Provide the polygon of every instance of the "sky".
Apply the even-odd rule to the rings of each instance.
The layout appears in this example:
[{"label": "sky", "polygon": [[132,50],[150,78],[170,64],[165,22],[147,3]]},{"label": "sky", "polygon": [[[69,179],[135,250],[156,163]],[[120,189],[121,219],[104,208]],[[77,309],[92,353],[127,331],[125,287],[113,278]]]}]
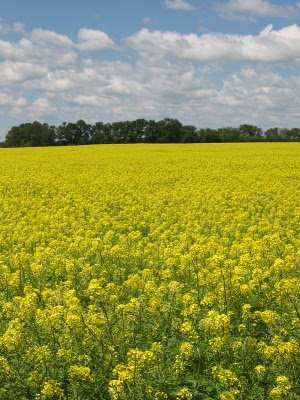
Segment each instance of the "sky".
[{"label": "sky", "polygon": [[130,120],[138,118],[156,119],[177,118],[184,123],[202,127],[237,126],[243,123],[257,124],[262,127],[300,127],[300,1],[284,0],[87,0],[83,1],[65,0],[1,0],[0,7],[0,139],[4,138],[10,127],[25,122],[37,120],[52,124],[83,119],[89,122]]}]

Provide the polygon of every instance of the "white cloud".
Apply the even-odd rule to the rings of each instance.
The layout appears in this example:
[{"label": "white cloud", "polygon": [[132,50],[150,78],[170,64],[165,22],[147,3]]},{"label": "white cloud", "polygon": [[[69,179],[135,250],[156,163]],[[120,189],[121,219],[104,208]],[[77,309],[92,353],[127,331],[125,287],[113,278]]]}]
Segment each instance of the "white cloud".
[{"label": "white cloud", "polygon": [[[0,111],[2,124],[8,126],[8,118],[14,125],[35,118],[54,123],[82,118],[92,122],[99,120],[110,121],[127,119],[176,117],[184,122],[200,126],[237,125],[245,121],[263,125],[299,125],[300,113],[300,101],[298,95],[300,88],[300,75],[295,62],[300,56],[300,26],[292,25],[276,30],[269,26],[257,35],[218,34],[186,35],[175,32],[141,30],[127,40],[128,45],[137,50],[112,61],[86,54],[85,50],[98,51],[115,46],[112,40],[101,31],[79,30],[77,41],[52,31],[38,30],[25,34],[17,41],[0,40],[0,75]],[[243,60],[243,65],[231,63],[224,67],[223,60]]]},{"label": "white cloud", "polygon": [[31,63],[19,62],[11,62],[7,61],[7,62],[0,63],[0,84],[3,85],[19,83],[26,82],[24,81],[31,79],[35,79],[44,76],[47,72],[47,68],[42,66],[36,65]]},{"label": "white cloud", "polygon": [[15,61],[35,63],[43,63],[41,64],[50,63],[53,65],[59,65],[73,63],[77,60],[78,56],[76,52],[71,49],[67,49],[63,47],[59,47],[51,45],[48,43],[36,43],[24,37],[17,42],[12,42],[8,41],[0,40],[0,59]]},{"label": "white cloud", "polygon": [[41,78],[30,81],[24,83],[24,88],[29,91],[33,91],[37,90],[40,92],[47,92],[47,95],[50,96],[50,93],[56,93],[67,92],[77,87],[78,86],[74,80],[69,77],[72,75],[72,70],[67,69],[65,70],[59,70],[51,72],[48,72],[48,74]]},{"label": "white cloud", "polygon": [[83,61],[73,66],[67,66],[34,81],[27,81],[18,87],[23,89],[23,95],[19,92],[18,97],[25,97],[28,92],[37,100],[19,107],[23,112],[18,117],[21,122],[29,118],[44,118],[50,122],[77,119],[82,118],[90,121],[105,120],[109,121],[144,117],[157,119],[167,117],[176,117],[186,123],[192,123],[199,126],[237,125],[246,121],[263,125],[297,125],[296,121],[300,118],[300,101],[296,100],[300,87],[300,78],[296,74],[287,78],[272,70],[271,65],[247,66],[238,71],[229,73],[213,66],[211,68],[199,66],[188,61],[176,63],[163,59],[149,59],[147,63],[144,59],[137,59],[135,63],[128,63],[117,61]]},{"label": "white cloud", "polygon": [[8,41],[5,41],[0,39],[0,58],[7,59],[15,59],[18,57],[19,53],[15,45]]},{"label": "white cloud", "polygon": [[0,106],[19,107],[24,107],[27,105],[27,101],[26,98],[22,97],[23,96],[19,97],[12,94],[11,93],[1,92],[0,95]]},{"label": "white cloud", "polygon": [[147,29],[143,29],[127,39],[127,44],[141,53],[146,53],[158,56],[170,56],[182,59],[187,59],[203,61],[226,60],[241,60],[263,62],[290,61],[296,60],[300,58],[300,27],[297,25],[288,26],[279,30],[274,30],[271,25],[256,35],[218,34],[212,33],[200,35],[190,34],[185,35],[175,32],[171,32],[151,31]]},{"label": "white cloud", "polygon": [[270,126],[274,124],[281,126],[291,126],[300,118],[300,113],[297,109],[300,103],[296,98],[300,83],[299,79],[293,76],[286,78],[266,67],[262,68],[254,68],[246,67],[237,72],[232,74],[225,79],[216,99],[216,104],[220,105],[223,115],[232,115],[232,123],[236,125],[241,122],[250,120],[262,126]]},{"label": "white cloud", "polygon": [[34,29],[31,34],[31,37],[32,41],[38,44],[48,44],[56,46],[67,47],[73,47],[75,46],[71,39],[68,36],[56,33],[57,32],[42,29],[38,28],[39,29]]},{"label": "white cloud", "polygon": [[27,106],[28,102],[26,98],[24,97],[20,97],[15,99],[12,105],[15,107],[20,108],[25,108],[23,107]]},{"label": "white cloud", "polygon": [[79,30],[78,35],[79,42],[78,47],[80,51],[94,52],[114,48],[114,43],[112,39],[104,32],[97,30],[83,28]]},{"label": "white cloud", "polygon": [[191,11],[195,10],[195,7],[187,1],[185,0],[165,0],[165,4],[167,8],[174,10],[187,11]]},{"label": "white cloud", "polygon": [[230,0],[223,6],[221,6],[221,9],[226,12],[233,13],[244,14],[248,14],[266,17],[286,17],[290,16],[299,11],[299,6],[277,4],[267,0]]},{"label": "white cloud", "polygon": [[102,107],[107,105],[112,102],[107,98],[102,96],[96,95],[76,95],[78,96],[70,97],[66,97],[67,101],[75,103],[81,106]]},{"label": "white cloud", "polygon": [[45,116],[53,114],[56,110],[47,98],[40,97],[42,98],[38,98],[32,102],[32,103],[28,108],[28,113],[33,117],[38,117]]}]

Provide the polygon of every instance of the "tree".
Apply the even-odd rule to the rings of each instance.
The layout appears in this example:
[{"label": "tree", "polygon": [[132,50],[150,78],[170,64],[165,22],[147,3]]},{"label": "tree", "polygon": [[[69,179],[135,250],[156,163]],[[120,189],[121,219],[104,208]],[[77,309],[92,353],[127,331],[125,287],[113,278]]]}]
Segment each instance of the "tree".
[{"label": "tree", "polygon": [[45,123],[41,123],[37,121],[32,122],[34,123],[26,123],[16,127],[12,127],[9,131],[6,136],[5,142],[5,146],[10,147],[26,147],[30,146],[34,147],[41,146],[50,146],[55,144],[55,128]]},{"label": "tree", "polygon": [[262,134],[262,129],[256,126],[247,124],[240,125],[239,132],[242,136],[247,137],[247,136],[250,137],[261,136]]},{"label": "tree", "polygon": [[287,129],[283,128],[270,128],[262,134],[262,129],[254,125],[244,124],[238,128],[230,127],[226,127],[217,129],[205,128],[198,129],[191,125],[183,125],[178,119],[166,118],[159,121],[152,120],[138,119],[131,121],[122,121],[110,123],[97,122],[93,125],[87,123],[83,120],[78,120],[77,122],[63,123],[57,127],[36,121],[19,125],[11,128],[7,135],[4,143],[4,147],[38,146],[61,145],[79,145],[109,143],[168,143],[227,142],[250,141],[262,139],[271,141],[300,140],[300,128]]},{"label": "tree", "polygon": [[92,136],[92,127],[89,123],[88,125],[84,120],[80,120],[75,123],[64,123],[58,127],[57,132],[57,139],[59,144],[64,145],[81,145],[89,143]]},{"label": "tree", "polygon": [[266,131],[264,136],[268,139],[278,138],[279,136],[279,128],[275,127],[273,128],[271,128],[267,130]]},{"label": "tree", "polygon": [[221,128],[217,130],[219,138],[222,142],[227,142],[238,141],[240,138],[240,130],[236,128],[230,127],[225,127],[227,128]]},{"label": "tree", "polygon": [[173,119],[167,118],[158,122],[159,138],[158,137],[159,142],[169,143],[180,142],[183,134],[184,133],[182,124],[176,119]]},{"label": "tree", "polygon": [[186,125],[182,127],[183,131],[183,134],[181,140],[184,143],[194,143],[198,141],[197,128],[191,125]]},{"label": "tree", "polygon": [[290,139],[300,139],[300,128],[293,128],[289,130],[288,129],[287,136]]},{"label": "tree", "polygon": [[110,125],[102,122],[98,122],[93,126],[92,133],[92,134],[90,142],[93,144],[112,143],[112,137],[110,131]]},{"label": "tree", "polygon": [[197,132],[199,137],[199,141],[202,142],[206,142],[210,143],[215,142],[220,142],[220,137],[217,130],[215,129],[206,128],[204,129],[199,129]]},{"label": "tree", "polygon": [[148,120],[150,121],[147,121],[144,132],[144,137],[143,141],[147,143],[157,143],[159,140],[160,133],[159,126],[157,122],[153,120]]}]

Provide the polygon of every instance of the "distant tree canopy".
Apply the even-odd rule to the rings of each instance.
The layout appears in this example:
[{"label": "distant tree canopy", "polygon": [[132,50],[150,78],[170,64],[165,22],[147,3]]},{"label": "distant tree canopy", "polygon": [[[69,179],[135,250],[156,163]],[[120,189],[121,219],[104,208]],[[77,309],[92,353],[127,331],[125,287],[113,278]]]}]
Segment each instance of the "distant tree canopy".
[{"label": "distant tree canopy", "polygon": [[5,141],[5,145],[8,147],[19,147],[34,146],[32,147],[41,146],[48,146],[55,145],[56,141],[56,133],[55,128],[47,124],[34,121],[36,122],[22,124],[19,126],[11,128],[9,132],[7,133]]},{"label": "distant tree canopy", "polygon": [[277,141],[300,140],[300,128],[287,129],[271,128],[264,132],[260,127],[247,124],[243,124],[239,128],[227,127],[215,129],[207,128],[198,129],[191,125],[184,125],[176,119],[167,118],[159,121],[140,119],[132,121],[126,121],[110,123],[98,122],[94,124],[89,124],[82,120],[68,123],[65,122],[58,126],[54,126],[36,121],[32,123],[25,123],[10,129],[6,136],[4,147],[50,146],[77,145],[111,143],[190,143],[223,142],[262,141]]}]

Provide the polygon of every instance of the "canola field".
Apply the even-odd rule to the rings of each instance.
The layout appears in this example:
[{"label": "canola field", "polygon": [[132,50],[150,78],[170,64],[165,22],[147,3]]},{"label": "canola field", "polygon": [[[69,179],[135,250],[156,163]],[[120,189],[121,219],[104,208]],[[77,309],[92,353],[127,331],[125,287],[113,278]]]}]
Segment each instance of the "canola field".
[{"label": "canola field", "polygon": [[28,149],[0,149],[0,400],[41,400],[54,399],[83,400],[216,400],[300,399],[300,144],[121,145]]}]

